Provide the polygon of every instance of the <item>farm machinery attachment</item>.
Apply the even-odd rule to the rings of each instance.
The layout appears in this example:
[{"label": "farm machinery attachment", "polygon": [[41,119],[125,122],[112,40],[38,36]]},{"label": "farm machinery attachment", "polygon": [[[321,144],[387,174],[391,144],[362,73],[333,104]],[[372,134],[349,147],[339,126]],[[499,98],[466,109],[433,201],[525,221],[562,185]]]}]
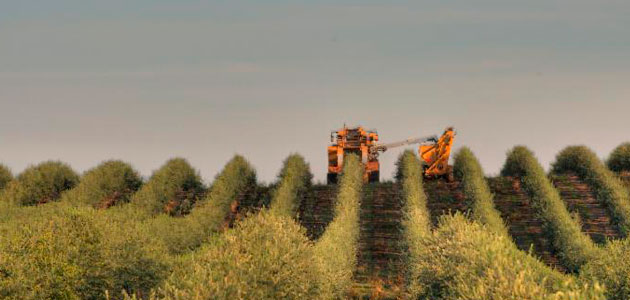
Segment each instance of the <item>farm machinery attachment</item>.
[{"label": "farm machinery attachment", "polygon": [[446,178],[447,181],[452,182],[454,178],[452,167],[448,163],[452,146],[454,142],[456,133],[452,127],[448,127],[437,141],[428,145],[419,145],[419,155],[423,162],[424,176],[427,179],[432,179],[441,177]]},{"label": "farm machinery attachment", "polygon": [[[379,181],[380,171],[380,165],[378,159],[379,155],[389,149],[414,144],[420,144],[419,151],[420,156],[425,163],[424,172],[426,178],[435,178],[450,174],[451,169],[448,165],[448,161],[451,147],[455,134],[453,128],[448,128],[440,138],[434,136],[415,138],[411,138],[397,142],[385,144],[378,143],[379,139],[378,133],[374,130],[367,130],[360,126],[350,128],[345,126],[341,129],[337,130],[331,132],[331,144],[328,148],[328,166],[327,183],[332,184],[337,182],[338,176],[341,172],[345,155],[353,153],[359,156],[365,168],[364,177],[364,181],[370,183]],[[451,174],[446,178],[452,178]]]}]

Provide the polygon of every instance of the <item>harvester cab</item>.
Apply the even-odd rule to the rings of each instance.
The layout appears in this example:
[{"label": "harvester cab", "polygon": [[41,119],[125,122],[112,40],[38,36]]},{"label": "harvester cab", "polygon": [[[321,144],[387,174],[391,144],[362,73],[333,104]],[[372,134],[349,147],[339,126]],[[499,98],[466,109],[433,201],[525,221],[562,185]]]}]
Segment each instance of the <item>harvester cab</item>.
[{"label": "harvester cab", "polygon": [[371,154],[370,148],[374,147],[378,141],[378,133],[374,130],[366,130],[360,126],[349,128],[345,126],[341,129],[331,132],[331,144],[328,148],[328,170],[327,181],[329,184],[336,183],[338,176],[341,172],[345,155],[350,154],[355,154],[359,156],[365,168],[364,180],[371,182],[378,181],[379,175],[379,164],[378,159]]},{"label": "harvester cab", "polygon": [[441,177],[445,178],[450,182],[454,180],[452,166],[448,165],[451,149],[454,142],[456,133],[453,127],[448,127],[441,136],[435,143],[422,145],[418,148],[419,155],[423,161],[424,173],[424,177],[428,179],[440,178]]},{"label": "harvester cab", "polygon": [[328,169],[327,180],[328,184],[332,184],[337,183],[338,176],[341,172],[345,155],[353,153],[359,156],[365,168],[364,177],[364,182],[370,183],[379,181],[380,171],[380,165],[378,159],[380,153],[392,148],[413,144],[424,144],[429,143],[434,144],[438,142],[437,136],[418,138],[412,138],[402,141],[386,144],[378,144],[379,137],[376,130],[367,130],[360,126],[349,128],[345,126],[341,129],[331,132],[331,144],[328,148]]}]

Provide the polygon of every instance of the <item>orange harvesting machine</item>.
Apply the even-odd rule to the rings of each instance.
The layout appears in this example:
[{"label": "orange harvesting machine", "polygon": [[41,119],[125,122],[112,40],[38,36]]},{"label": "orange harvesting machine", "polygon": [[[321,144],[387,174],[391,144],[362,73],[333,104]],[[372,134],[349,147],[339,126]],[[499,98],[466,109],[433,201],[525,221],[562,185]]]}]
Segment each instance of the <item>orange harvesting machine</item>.
[{"label": "orange harvesting machine", "polygon": [[376,130],[367,130],[360,126],[350,128],[345,126],[343,128],[331,132],[331,144],[328,148],[328,166],[327,183],[332,184],[337,183],[338,176],[341,172],[345,155],[350,154],[355,154],[359,156],[365,168],[364,177],[364,182],[378,182],[380,174],[380,165],[378,159],[379,154],[389,149],[402,146],[414,144],[420,144],[418,151],[423,163],[424,172],[425,178],[434,178],[445,177],[452,181],[452,169],[448,164],[451,149],[455,136],[455,130],[451,127],[447,128],[441,137],[433,136],[416,138],[412,138],[397,142],[385,144],[378,143],[379,137]]},{"label": "orange harvesting machine", "polygon": [[450,182],[454,180],[452,166],[448,165],[451,149],[454,142],[456,133],[452,127],[448,127],[438,140],[431,144],[425,145],[420,145],[418,152],[423,162],[424,172],[424,178],[434,178],[445,177]]}]

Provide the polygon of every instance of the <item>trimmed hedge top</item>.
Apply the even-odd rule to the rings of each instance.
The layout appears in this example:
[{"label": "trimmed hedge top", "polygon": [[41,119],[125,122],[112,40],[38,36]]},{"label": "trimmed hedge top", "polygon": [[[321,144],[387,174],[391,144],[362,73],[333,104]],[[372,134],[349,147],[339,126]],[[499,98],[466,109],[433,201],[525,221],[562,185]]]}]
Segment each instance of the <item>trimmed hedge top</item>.
[{"label": "trimmed hedge top", "polygon": [[477,159],[469,148],[464,147],[455,155],[454,171],[455,175],[461,182],[463,193],[466,197],[468,204],[472,209],[472,215],[474,219],[486,225],[495,232],[501,234],[508,235],[508,231],[501,217],[500,213],[494,206],[493,196],[485,179],[483,170]]},{"label": "trimmed hedge top", "polygon": [[4,189],[8,183],[12,180],[13,180],[13,176],[9,168],[2,164],[0,164],[0,190]]},{"label": "trimmed hedge top", "polygon": [[630,141],[622,144],[615,148],[606,162],[609,169],[615,172],[630,171]]},{"label": "trimmed hedge top", "polygon": [[572,276],[562,274],[548,267],[534,257],[523,251],[519,250],[509,237],[489,230],[477,222],[472,222],[458,212],[454,215],[442,217],[438,227],[433,233],[423,240],[422,247],[418,248],[420,259],[415,267],[420,271],[417,279],[421,293],[413,299],[583,299],[605,299],[602,286],[594,284],[587,286],[583,285]]},{"label": "trimmed hedge top", "polygon": [[159,215],[149,220],[145,223],[151,235],[155,236],[164,241],[172,254],[185,254],[200,247],[203,243],[208,241],[226,228],[228,218],[232,212],[232,204],[238,199],[240,194],[256,185],[256,173],[249,163],[241,155],[236,155],[223,169],[217,176],[204,200],[198,200],[190,213],[182,218],[172,218],[165,215]]},{"label": "trimmed hedge top", "polygon": [[188,299],[328,299],[320,289],[321,276],[318,268],[313,266],[313,246],[306,236],[303,228],[290,218],[269,213],[263,210],[258,214],[251,216],[236,224],[234,228],[217,237],[216,240],[183,259],[182,264],[176,267],[173,273],[157,291],[159,299],[183,300]]},{"label": "trimmed hedge top", "polygon": [[582,265],[601,254],[596,246],[587,235],[582,233],[580,224],[572,218],[563,201],[532,152],[524,146],[516,146],[509,153],[505,164],[501,172],[502,176],[510,176],[519,177],[525,190],[531,198],[534,207],[539,215],[543,218],[547,232],[552,237],[554,248],[559,252],[559,256],[565,267],[571,271],[577,271]]},{"label": "trimmed hedge top", "polygon": [[83,176],[79,185],[65,195],[64,199],[72,202],[90,205],[96,208],[107,208],[117,204],[129,202],[132,195],[139,189],[142,184],[142,180],[138,173],[128,164],[124,162],[116,160],[110,160],[102,163],[98,166],[86,172]]},{"label": "trimmed hedge top", "polygon": [[308,164],[300,154],[292,154],[285,160],[283,168],[278,176],[279,184],[273,193],[273,197],[271,203],[271,212],[280,214],[291,217],[295,217],[297,213],[297,206],[298,197],[310,187],[312,179],[312,175]]},{"label": "trimmed hedge top", "polygon": [[345,157],[342,174],[338,188],[337,199],[334,218],[315,245],[316,262],[323,273],[324,278],[323,283],[327,286],[323,289],[330,292],[332,296],[323,298],[334,299],[344,299],[352,284],[352,276],[357,264],[357,257],[359,234],[359,220],[360,200],[363,183],[364,169],[357,155],[352,154]]},{"label": "trimmed hedge top", "polygon": [[47,161],[35,166],[30,167],[25,170],[13,181],[9,183],[2,197],[6,201],[10,202],[17,205],[36,205],[58,200],[63,192],[72,188],[79,182],[79,177],[77,173],[70,168],[67,164],[57,161]]},{"label": "trimmed hedge top", "polygon": [[575,173],[596,191],[596,195],[597,199],[605,204],[612,216],[613,223],[617,226],[624,236],[628,236],[630,232],[630,196],[627,190],[613,172],[606,168],[602,162],[593,151],[584,146],[570,146],[561,151],[557,156],[552,168],[552,172],[557,174],[568,173]]},{"label": "trimmed hedge top", "polygon": [[235,155],[225,166],[221,172],[215,179],[209,191],[203,200],[199,202],[190,215],[206,226],[207,233],[220,231],[224,229],[227,220],[231,213],[235,213],[236,207],[230,207],[234,204],[238,205],[239,197],[247,190],[257,186],[257,178],[255,170],[247,160],[242,155]]},{"label": "trimmed hedge top", "polygon": [[109,291],[110,299],[123,299],[122,291],[146,295],[169,274],[170,260],[163,244],[141,229],[141,223],[134,220],[83,207],[73,207],[59,203],[52,203],[44,207],[24,207],[19,209],[20,216],[10,222],[0,222],[0,298],[36,300],[43,299],[106,299],[105,291]]},{"label": "trimmed hedge top", "polygon": [[407,281],[406,292],[415,300],[424,288],[420,279],[421,273],[420,264],[422,259],[421,255],[422,249],[426,246],[422,243],[431,233],[431,227],[429,213],[427,207],[427,199],[423,187],[423,170],[419,159],[413,151],[407,150],[398,157],[396,179],[402,188],[402,195],[404,204],[402,209],[403,215],[402,223],[405,249],[407,253],[405,257],[407,269],[405,274]]},{"label": "trimmed hedge top", "polygon": [[140,207],[153,214],[166,213],[173,216],[185,215],[190,212],[197,199],[201,197],[205,191],[204,186],[197,171],[191,167],[189,163],[183,158],[173,158],[168,161],[152,175],[148,182],[133,196],[131,202],[136,206]]},{"label": "trimmed hedge top", "polygon": [[[431,225],[427,205],[427,199],[423,187],[423,171],[420,161],[413,151],[407,150],[402,153],[397,162],[397,170],[396,179],[401,185],[403,191],[404,205],[403,209],[404,219],[403,223],[412,226],[424,234],[430,232]],[[408,224],[410,221],[414,225]]]}]

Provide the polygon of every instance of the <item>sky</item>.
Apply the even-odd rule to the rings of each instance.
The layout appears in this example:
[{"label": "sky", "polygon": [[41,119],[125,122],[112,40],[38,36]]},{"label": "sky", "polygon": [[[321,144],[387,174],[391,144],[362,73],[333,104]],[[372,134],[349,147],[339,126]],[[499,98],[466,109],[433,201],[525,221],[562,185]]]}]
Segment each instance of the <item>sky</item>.
[{"label": "sky", "polygon": [[[625,0],[435,1],[276,1],[112,0],[0,1],[0,161],[17,174],[29,166],[50,159],[67,162],[81,173],[108,159],[121,159],[132,164],[144,176],[149,176],[169,158],[184,157],[199,171],[206,182],[210,182],[234,154],[243,154],[256,168],[260,182],[273,182],[287,155],[298,152],[309,162],[316,181],[325,181],[329,132],[346,124],[378,129],[382,143],[441,133],[446,126],[454,126],[458,132],[454,150],[466,145],[476,154],[488,176],[498,174],[511,147],[526,144],[547,169],[558,152],[568,145],[585,144],[604,159],[618,144],[630,140],[630,2]],[[396,158],[403,149],[392,149],[381,155],[382,179],[391,179]]]}]

